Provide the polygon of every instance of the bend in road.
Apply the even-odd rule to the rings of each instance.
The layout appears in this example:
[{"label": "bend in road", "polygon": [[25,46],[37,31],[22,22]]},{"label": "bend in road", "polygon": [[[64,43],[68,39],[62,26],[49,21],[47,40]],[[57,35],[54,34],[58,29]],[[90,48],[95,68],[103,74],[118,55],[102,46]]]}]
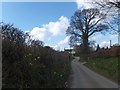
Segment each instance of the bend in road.
[{"label": "bend in road", "polygon": [[79,60],[79,58],[75,58],[71,63],[72,71],[73,72],[72,76],[72,78],[73,76],[72,81],[70,85],[70,88],[118,88],[118,85],[110,80],[100,75],[93,71],[81,64],[80,64],[78,60]]}]

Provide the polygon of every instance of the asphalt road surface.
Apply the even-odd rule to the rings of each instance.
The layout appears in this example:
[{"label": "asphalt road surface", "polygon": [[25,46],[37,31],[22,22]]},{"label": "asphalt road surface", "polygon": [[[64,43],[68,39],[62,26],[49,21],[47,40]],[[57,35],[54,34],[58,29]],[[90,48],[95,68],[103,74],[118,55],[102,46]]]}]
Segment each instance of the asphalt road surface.
[{"label": "asphalt road surface", "polygon": [[71,83],[69,87],[72,88],[118,88],[118,85],[110,80],[100,75],[84,66],[83,64],[78,62],[79,58],[75,57],[77,58],[75,59],[71,62],[72,72],[71,77],[70,75],[71,79]]}]

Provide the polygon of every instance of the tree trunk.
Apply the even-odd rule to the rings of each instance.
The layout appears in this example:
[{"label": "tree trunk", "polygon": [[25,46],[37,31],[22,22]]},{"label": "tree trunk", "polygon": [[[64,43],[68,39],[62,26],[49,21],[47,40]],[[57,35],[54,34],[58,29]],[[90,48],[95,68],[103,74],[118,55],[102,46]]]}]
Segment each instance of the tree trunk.
[{"label": "tree trunk", "polygon": [[82,37],[83,41],[83,46],[82,50],[83,58],[86,62],[87,58],[87,56],[89,52],[88,39],[88,35],[83,35],[83,39]]}]

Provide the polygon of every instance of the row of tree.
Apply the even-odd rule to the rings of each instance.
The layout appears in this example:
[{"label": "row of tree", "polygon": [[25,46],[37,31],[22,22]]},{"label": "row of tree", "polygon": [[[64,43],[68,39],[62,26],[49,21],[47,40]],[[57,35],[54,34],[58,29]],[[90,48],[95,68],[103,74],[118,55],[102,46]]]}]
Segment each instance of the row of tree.
[{"label": "row of tree", "polygon": [[[89,57],[90,60],[90,58],[94,59],[92,58],[106,58],[115,57],[119,57],[120,55],[120,45],[118,46],[111,46],[109,49],[108,47],[104,48],[105,47],[101,48],[100,49],[99,43],[96,47],[96,50],[94,47],[94,49],[91,47],[89,47],[90,52],[89,53],[88,55],[87,53],[87,58],[88,56],[87,61]],[[84,47],[80,46],[74,46],[74,49],[76,53],[75,52],[75,56],[79,56],[82,57],[83,53],[82,52],[82,48]]]},{"label": "row of tree", "polygon": [[0,30],[2,33],[2,84],[3,88],[20,88],[18,89],[27,88],[41,88],[48,87],[48,88],[52,87],[56,88],[57,87],[65,87],[64,84],[66,81],[69,74],[70,65],[69,62],[69,57],[67,53],[61,52],[56,51],[48,46],[44,46],[44,44],[42,41],[36,40],[32,40],[29,35],[29,34],[23,32],[17,28],[16,29],[13,25],[2,23],[0,25]]},{"label": "row of tree", "polygon": [[96,58],[100,57],[105,58],[115,57],[119,57],[120,55],[120,46],[113,46],[110,48],[103,49],[102,47],[102,49],[98,49],[97,52],[94,52],[90,54],[89,55],[90,58]]}]

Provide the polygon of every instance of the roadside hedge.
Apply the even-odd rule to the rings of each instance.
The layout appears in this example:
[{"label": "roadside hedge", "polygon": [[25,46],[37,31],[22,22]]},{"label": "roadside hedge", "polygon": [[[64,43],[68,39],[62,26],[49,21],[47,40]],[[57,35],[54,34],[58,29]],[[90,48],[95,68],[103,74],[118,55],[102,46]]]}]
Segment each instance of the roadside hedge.
[{"label": "roadside hedge", "polygon": [[2,32],[2,87],[5,88],[20,88],[18,89],[27,88],[59,88],[65,87],[64,83],[65,83],[69,74],[70,65],[68,53],[57,51],[48,46],[44,46],[44,43],[41,41],[37,40],[33,40],[29,37],[32,37],[27,33],[22,32],[20,29],[16,28],[13,25],[2,23],[0,24],[0,28]]}]

